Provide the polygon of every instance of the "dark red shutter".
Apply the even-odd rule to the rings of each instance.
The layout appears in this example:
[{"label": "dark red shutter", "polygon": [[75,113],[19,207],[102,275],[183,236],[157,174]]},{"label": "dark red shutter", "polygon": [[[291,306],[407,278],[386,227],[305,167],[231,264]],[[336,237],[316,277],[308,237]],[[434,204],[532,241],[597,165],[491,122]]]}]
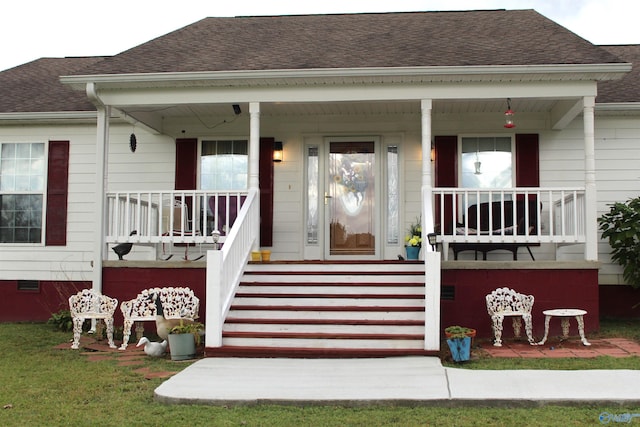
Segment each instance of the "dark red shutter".
[{"label": "dark red shutter", "polygon": [[66,246],[67,218],[68,180],[69,152],[69,141],[49,141],[48,156],[48,170],[47,185],[46,214],[45,246]]},{"label": "dark red shutter", "polygon": [[[435,176],[435,187],[457,187],[457,159],[458,155],[457,142],[457,136],[437,136],[434,138],[435,158],[434,170]],[[452,234],[454,226],[452,219],[452,197],[449,195],[444,198],[444,221],[440,217],[440,201],[436,198],[435,209],[435,222],[441,226],[445,234]]]},{"label": "dark red shutter", "polygon": [[516,146],[515,150],[516,158],[516,187],[539,187],[539,138],[538,134],[516,134]]},{"label": "dark red shutter", "polygon": [[273,147],[275,139],[270,137],[260,138],[259,169],[260,205],[260,246],[269,247],[273,246],[273,211],[274,187],[273,178],[274,174]]},{"label": "dark red shutter", "polygon": [[192,190],[197,188],[197,143],[198,143],[197,139],[190,139],[176,139],[176,152],[175,175],[175,190]]}]

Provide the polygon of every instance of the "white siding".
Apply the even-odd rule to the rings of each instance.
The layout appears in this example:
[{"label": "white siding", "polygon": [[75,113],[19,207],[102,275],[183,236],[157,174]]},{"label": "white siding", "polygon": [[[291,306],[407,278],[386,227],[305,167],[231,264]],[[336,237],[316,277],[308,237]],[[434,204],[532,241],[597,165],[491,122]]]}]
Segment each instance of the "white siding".
[{"label": "white siding", "polygon": [[[4,281],[13,279],[77,281],[92,280],[93,242],[97,227],[95,211],[96,170],[95,159],[96,125],[78,125],[74,126],[0,126],[0,142],[13,142],[61,140],[70,140],[67,231],[67,246],[57,246],[0,244],[0,276]],[[110,161],[112,165],[116,158],[119,166],[109,166],[110,189],[131,189],[134,182],[137,189],[173,189],[175,149],[173,139],[149,135],[138,129],[134,130],[139,140],[137,150],[134,154],[129,151],[129,138],[132,126],[111,126],[110,137]],[[138,248],[142,252],[148,249]]]}]

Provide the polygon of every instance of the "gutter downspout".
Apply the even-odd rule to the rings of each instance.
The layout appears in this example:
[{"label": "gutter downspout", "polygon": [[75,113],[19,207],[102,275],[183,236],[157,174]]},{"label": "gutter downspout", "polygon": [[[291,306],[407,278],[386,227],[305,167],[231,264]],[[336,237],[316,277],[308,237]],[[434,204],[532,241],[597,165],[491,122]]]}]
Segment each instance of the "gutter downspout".
[{"label": "gutter downspout", "polygon": [[[111,111],[111,107],[104,104],[97,94],[95,83],[89,82],[86,87],[87,96],[97,109],[96,159],[95,165],[96,169],[95,209],[97,226],[95,228],[96,234],[94,239],[92,289],[98,292],[102,293],[102,277],[103,261],[105,246],[104,240],[105,232],[105,211],[106,201],[108,149],[109,131],[109,119]],[[93,320],[92,325],[92,329],[96,328]]]}]

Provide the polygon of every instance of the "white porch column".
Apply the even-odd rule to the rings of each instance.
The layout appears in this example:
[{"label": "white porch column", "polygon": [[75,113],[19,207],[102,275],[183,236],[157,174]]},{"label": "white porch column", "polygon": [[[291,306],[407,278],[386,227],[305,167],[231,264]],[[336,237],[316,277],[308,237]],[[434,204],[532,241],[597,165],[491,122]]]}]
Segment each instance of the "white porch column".
[{"label": "white porch column", "polygon": [[[422,223],[423,239],[426,239],[426,234],[434,231],[433,198],[431,156],[431,141],[432,137],[431,124],[432,99],[421,100],[421,131],[422,153],[422,196],[423,200],[422,217]],[[430,245],[423,245],[425,251],[433,251]]]},{"label": "white porch column", "polygon": [[595,169],[595,132],[594,115],[595,97],[589,96],[583,98],[583,115],[584,137],[585,165],[585,202],[586,206],[585,221],[585,235],[586,239],[585,248],[585,260],[590,261],[597,261],[598,257],[597,244],[598,246],[597,203]]},{"label": "white porch column", "polygon": [[[250,122],[250,135],[249,152],[248,183],[249,189],[255,189],[258,195],[256,195],[258,206],[260,206],[259,189],[259,163],[260,141],[260,104],[257,102],[253,102],[249,104]],[[259,232],[252,250],[256,251],[260,248]],[[259,217],[251,219],[256,222],[253,229],[260,230]]]},{"label": "white porch column", "polygon": [[431,125],[432,99],[421,100],[421,115],[422,165],[422,232],[425,263],[425,326],[424,349],[436,351],[440,349],[440,303],[441,261],[440,253],[433,250],[431,246],[426,242],[426,234],[434,232],[433,198],[431,157],[430,159],[432,134]]},{"label": "white porch column", "polygon": [[109,119],[111,111],[111,106],[97,106],[96,164],[95,203],[96,222],[95,226],[93,270],[92,289],[102,293],[102,272],[105,247],[104,239],[105,235],[105,220],[106,198],[108,171],[107,165],[108,159]]}]

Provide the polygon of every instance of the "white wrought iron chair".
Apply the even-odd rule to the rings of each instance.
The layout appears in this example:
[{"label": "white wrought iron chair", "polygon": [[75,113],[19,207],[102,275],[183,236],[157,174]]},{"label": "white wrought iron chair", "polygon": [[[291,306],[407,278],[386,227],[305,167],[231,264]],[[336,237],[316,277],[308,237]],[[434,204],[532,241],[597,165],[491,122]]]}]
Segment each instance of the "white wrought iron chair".
[{"label": "white wrought iron chair", "polygon": [[86,319],[94,319],[103,320],[106,326],[107,337],[110,348],[116,348],[113,338],[114,326],[114,321],[113,316],[118,304],[118,300],[99,293],[99,292],[89,289],[84,289],[69,298],[69,308],[73,323],[73,338],[72,349],[78,349],[83,324]]},{"label": "white wrought iron chair", "polygon": [[494,346],[502,346],[503,321],[505,316],[513,316],[512,323],[515,337],[519,339],[522,326],[521,319],[524,320],[526,333],[528,341],[531,345],[536,345],[532,335],[532,317],[531,313],[534,302],[534,296],[521,294],[512,289],[505,287],[494,290],[486,296],[486,304],[488,313],[491,318],[494,335]]}]

